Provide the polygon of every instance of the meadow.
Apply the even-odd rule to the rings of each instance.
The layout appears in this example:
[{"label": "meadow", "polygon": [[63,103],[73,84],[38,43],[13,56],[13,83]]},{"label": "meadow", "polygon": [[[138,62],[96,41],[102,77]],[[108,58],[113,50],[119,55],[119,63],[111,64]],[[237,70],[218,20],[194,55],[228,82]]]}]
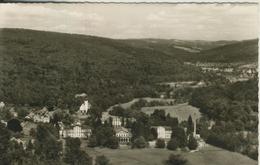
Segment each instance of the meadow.
[{"label": "meadow", "polygon": [[246,156],[242,155],[238,153],[232,152],[209,145],[196,152],[192,152],[172,151],[165,149],[150,148],[142,149],[130,149],[124,148],[115,150],[111,149],[103,148],[87,148],[86,150],[91,156],[95,156],[104,155],[109,158],[112,165],[162,165],[164,161],[168,159],[168,156],[172,153],[178,153],[183,155],[188,161],[188,165],[232,165],[230,164],[239,165],[257,165],[257,161],[251,159]]}]

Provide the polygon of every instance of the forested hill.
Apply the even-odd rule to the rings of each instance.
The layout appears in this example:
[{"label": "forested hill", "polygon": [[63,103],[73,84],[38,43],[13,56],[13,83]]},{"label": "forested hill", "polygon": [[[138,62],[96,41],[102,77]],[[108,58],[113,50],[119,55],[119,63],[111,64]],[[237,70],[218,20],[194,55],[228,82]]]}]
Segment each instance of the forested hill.
[{"label": "forested hill", "polygon": [[202,51],[197,55],[199,56],[193,56],[192,61],[209,62],[236,62],[248,63],[257,62],[258,60],[258,39],[253,39],[255,40],[247,40],[230,44],[229,44],[215,48],[203,51]]},{"label": "forested hill", "polygon": [[[90,99],[99,106],[103,108],[116,103],[133,98],[153,94],[151,84],[155,82],[164,81],[185,80],[200,79],[201,74],[191,66],[186,66],[173,56],[160,51],[147,48],[136,47],[118,40],[89,36],[38,31],[19,29],[0,29],[0,100],[17,104],[41,105],[73,104],[73,99],[75,94],[85,92],[89,94]],[[182,53],[178,49],[176,55]],[[173,49],[172,54],[176,54]]]}]

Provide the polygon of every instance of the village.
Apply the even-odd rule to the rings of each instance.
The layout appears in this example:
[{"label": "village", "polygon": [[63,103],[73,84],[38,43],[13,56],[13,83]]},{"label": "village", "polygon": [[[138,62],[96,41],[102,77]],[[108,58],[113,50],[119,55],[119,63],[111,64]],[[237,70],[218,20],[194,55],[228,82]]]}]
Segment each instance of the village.
[{"label": "village", "polygon": [[[78,138],[82,141],[88,145],[88,142],[93,132],[93,128],[85,123],[86,120],[91,117],[91,105],[88,99],[87,94],[83,93],[81,94],[77,94],[74,99],[80,99],[82,103],[76,113],[72,114],[68,111],[61,112],[67,114],[71,118],[73,122],[68,124],[61,121],[56,123],[59,129],[59,138],[64,144],[66,138]],[[54,122],[52,122],[58,112],[59,114],[61,110],[57,110],[49,111],[46,106],[41,109],[36,109],[30,112],[22,119],[20,117],[19,121],[21,121],[22,130],[19,136],[11,138],[11,140],[22,144],[25,150],[28,145],[29,141],[33,142],[34,140],[31,135],[36,129],[38,124],[49,124]],[[133,133],[130,127],[127,128],[127,122],[136,122],[136,119],[132,117],[128,118],[120,116],[111,115],[111,111],[113,110],[113,105],[108,111],[102,112],[101,121],[101,125],[111,125],[114,131],[114,136],[118,139],[119,148],[127,148],[131,149],[131,145],[133,142]],[[152,141],[148,141],[147,145],[149,148],[153,148],[158,147],[156,143],[157,143],[158,139],[163,141],[164,145],[162,146],[166,146],[169,141],[171,140],[173,132],[172,127],[164,125],[156,125],[150,127],[151,131],[155,132],[155,136]],[[206,145],[204,141],[200,137],[200,135],[196,133],[196,121],[198,118],[193,122],[193,131],[190,135],[196,139],[196,146],[191,150],[196,150]],[[18,119],[18,114],[15,110],[15,108],[10,108],[9,111],[11,116],[11,120]],[[0,111],[6,108],[4,102],[0,102]],[[8,125],[8,121],[1,120],[1,123]],[[161,96],[160,100],[167,100]],[[184,128],[185,132],[187,134],[187,128]],[[65,147],[65,145],[62,146]]]}]

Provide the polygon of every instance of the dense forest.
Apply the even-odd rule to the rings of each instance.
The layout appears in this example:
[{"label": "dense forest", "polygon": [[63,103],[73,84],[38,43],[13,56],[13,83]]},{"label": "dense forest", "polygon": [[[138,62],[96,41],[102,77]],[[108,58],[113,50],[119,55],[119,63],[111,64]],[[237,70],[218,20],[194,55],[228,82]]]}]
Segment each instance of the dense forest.
[{"label": "dense forest", "polygon": [[192,56],[195,58],[190,58],[191,61],[209,62],[228,63],[238,62],[238,63],[242,62],[243,63],[250,63],[258,61],[258,39],[254,39],[252,40],[247,40],[233,43],[225,45],[211,49],[207,50],[203,50],[196,56]]},{"label": "dense forest", "polygon": [[203,88],[198,90],[193,93],[190,102],[191,105],[198,107],[205,117],[215,122],[211,130],[206,129],[209,125],[205,124],[206,122],[201,122],[200,129],[200,135],[205,139],[207,143],[215,145],[229,150],[243,153],[254,159],[257,159],[258,153],[257,145],[258,119],[258,79],[254,79],[244,82],[239,82],[225,86],[215,86]]},{"label": "dense forest", "polygon": [[[1,60],[0,69],[0,100],[11,103],[17,104],[28,104],[32,106],[54,105],[71,106],[75,104],[73,99],[75,94],[84,92],[88,94],[90,100],[101,108],[105,108],[116,103],[128,100],[134,97],[149,96],[154,95],[153,84],[157,82],[183,80],[199,80],[203,78],[199,70],[191,66],[183,65],[183,62],[165,53],[147,48],[134,47],[119,40],[115,40],[90,36],[79,35],[16,29],[1,29],[0,47],[1,49],[0,56]],[[177,55],[182,52],[176,51]],[[176,53],[172,50],[172,54]]]}]

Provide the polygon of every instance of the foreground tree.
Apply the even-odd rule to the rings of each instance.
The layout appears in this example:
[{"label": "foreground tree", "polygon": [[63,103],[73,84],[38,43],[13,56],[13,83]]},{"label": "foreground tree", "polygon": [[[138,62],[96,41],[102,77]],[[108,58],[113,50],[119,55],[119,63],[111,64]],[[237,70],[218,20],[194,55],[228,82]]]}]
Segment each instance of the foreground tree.
[{"label": "foreground tree", "polygon": [[0,157],[0,162],[4,164],[8,164],[7,151],[9,147],[10,132],[9,134],[9,132],[1,122],[0,125],[0,154],[1,152]]},{"label": "foreground tree", "polygon": [[80,150],[80,146],[81,144],[80,139],[76,138],[67,138],[66,141],[66,145],[64,158],[64,162],[65,162],[71,165],[90,165],[92,164],[92,160],[90,156],[84,151],[82,151]]}]

